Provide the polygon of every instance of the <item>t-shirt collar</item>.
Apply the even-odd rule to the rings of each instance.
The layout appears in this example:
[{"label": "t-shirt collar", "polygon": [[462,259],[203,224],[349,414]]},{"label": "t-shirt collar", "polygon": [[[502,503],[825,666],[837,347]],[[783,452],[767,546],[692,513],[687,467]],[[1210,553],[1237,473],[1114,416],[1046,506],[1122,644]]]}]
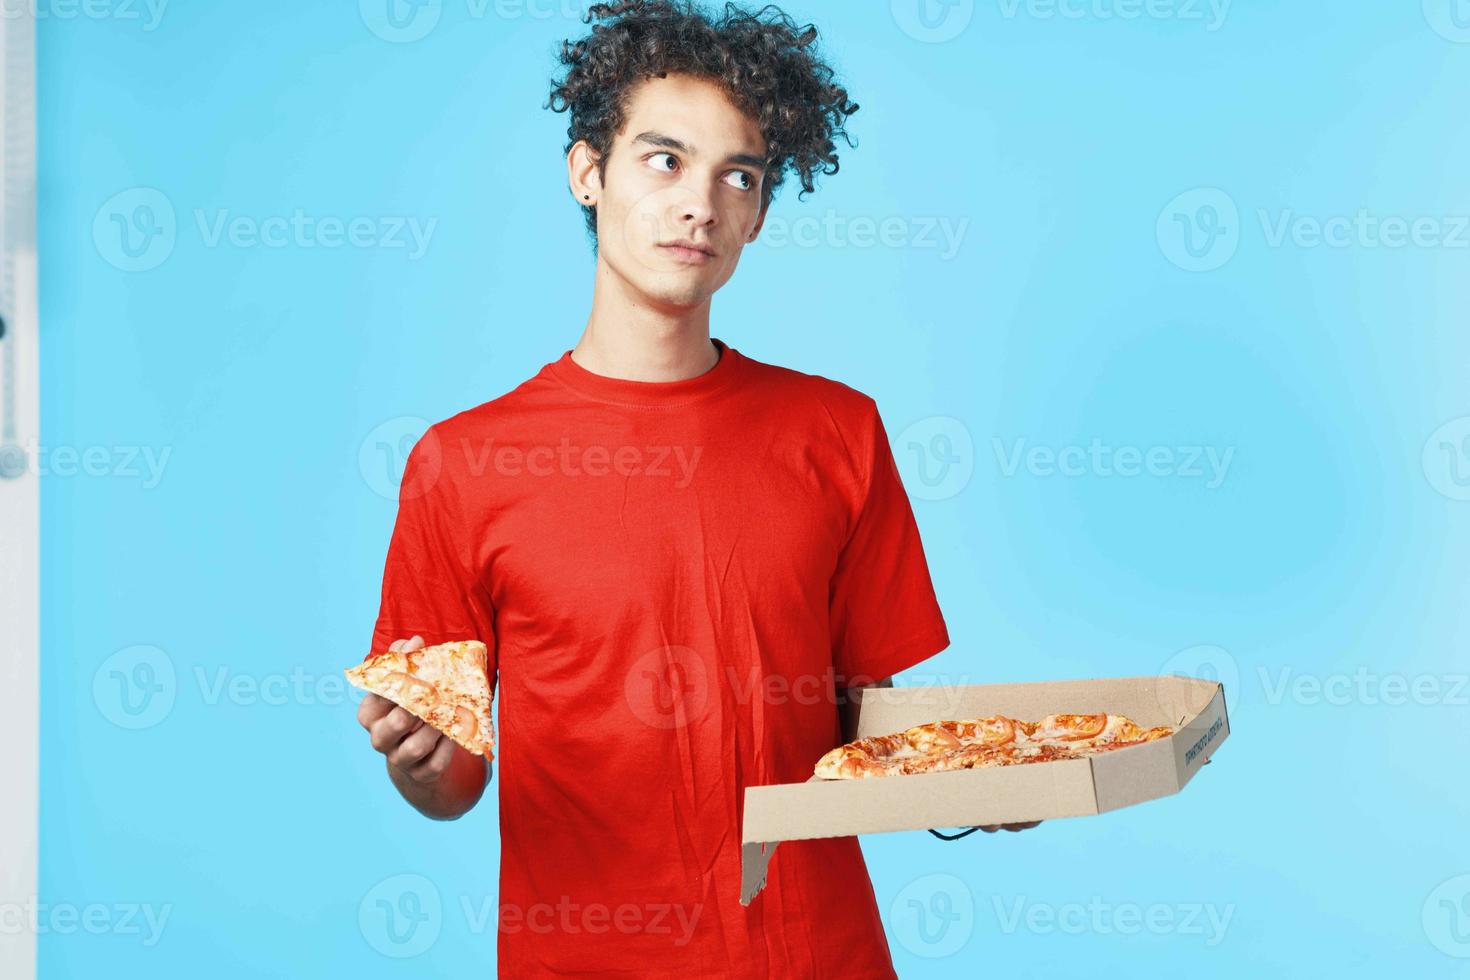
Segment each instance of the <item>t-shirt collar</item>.
[{"label": "t-shirt collar", "polygon": [[717,363],[704,373],[690,378],[666,382],[637,381],[600,375],[590,371],[572,359],[571,350],[567,350],[560,358],[546,366],[546,371],[555,379],[584,396],[607,403],[651,407],[674,407],[703,398],[728,386],[739,373],[743,359],[738,351],[717,338],[710,338],[720,353]]}]

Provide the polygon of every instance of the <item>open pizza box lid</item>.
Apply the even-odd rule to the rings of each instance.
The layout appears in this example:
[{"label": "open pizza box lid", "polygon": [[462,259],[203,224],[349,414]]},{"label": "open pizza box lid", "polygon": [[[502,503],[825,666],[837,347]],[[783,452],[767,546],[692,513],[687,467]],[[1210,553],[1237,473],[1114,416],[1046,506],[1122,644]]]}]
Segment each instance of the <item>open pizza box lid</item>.
[{"label": "open pizza box lid", "polygon": [[1003,715],[1035,721],[1054,713],[1126,715],[1145,729],[1162,725],[1179,726],[1172,737],[1082,758],[1042,763],[853,780],[811,779],[803,783],[746,787],[742,835],[742,904],[749,905],[765,884],[767,867],[779,841],[848,836],[870,833],[991,825],[1097,814],[1179,792],[1230,734],[1223,687],[1216,682],[1176,676],[1151,677],[969,686],[924,686],[859,690],[857,738],[887,734],[932,721]]}]

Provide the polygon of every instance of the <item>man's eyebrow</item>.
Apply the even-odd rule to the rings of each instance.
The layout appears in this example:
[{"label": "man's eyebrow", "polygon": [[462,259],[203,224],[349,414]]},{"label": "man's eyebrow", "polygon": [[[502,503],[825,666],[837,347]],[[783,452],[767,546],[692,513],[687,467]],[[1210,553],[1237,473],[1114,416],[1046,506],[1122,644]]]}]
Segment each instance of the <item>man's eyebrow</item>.
[{"label": "man's eyebrow", "polygon": [[[651,145],[688,155],[693,155],[693,148],[681,140],[655,131],[645,131],[634,137],[633,142]],[[760,155],[747,153],[734,153],[725,158],[726,163],[740,164],[762,170],[768,166],[768,161]]]}]

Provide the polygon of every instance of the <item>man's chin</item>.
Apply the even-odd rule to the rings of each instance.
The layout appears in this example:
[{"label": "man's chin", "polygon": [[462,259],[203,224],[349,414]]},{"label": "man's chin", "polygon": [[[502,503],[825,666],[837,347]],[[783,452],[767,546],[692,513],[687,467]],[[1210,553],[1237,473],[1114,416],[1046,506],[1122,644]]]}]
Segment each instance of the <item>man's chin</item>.
[{"label": "man's chin", "polygon": [[661,307],[676,309],[695,309],[709,302],[715,290],[710,283],[687,274],[673,274],[650,277],[637,284],[650,302]]}]

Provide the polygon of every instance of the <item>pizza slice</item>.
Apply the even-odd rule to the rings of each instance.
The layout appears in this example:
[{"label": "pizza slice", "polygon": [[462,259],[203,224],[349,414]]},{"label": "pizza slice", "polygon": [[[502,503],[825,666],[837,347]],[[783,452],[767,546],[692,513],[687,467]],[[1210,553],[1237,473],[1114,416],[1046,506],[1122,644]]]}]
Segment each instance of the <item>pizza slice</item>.
[{"label": "pizza slice", "polygon": [[372,654],[362,663],[344,671],[349,683],[395,702],[473,753],[493,760],[494,734],[485,645],[477,640],[446,643],[409,652],[384,651]]}]

